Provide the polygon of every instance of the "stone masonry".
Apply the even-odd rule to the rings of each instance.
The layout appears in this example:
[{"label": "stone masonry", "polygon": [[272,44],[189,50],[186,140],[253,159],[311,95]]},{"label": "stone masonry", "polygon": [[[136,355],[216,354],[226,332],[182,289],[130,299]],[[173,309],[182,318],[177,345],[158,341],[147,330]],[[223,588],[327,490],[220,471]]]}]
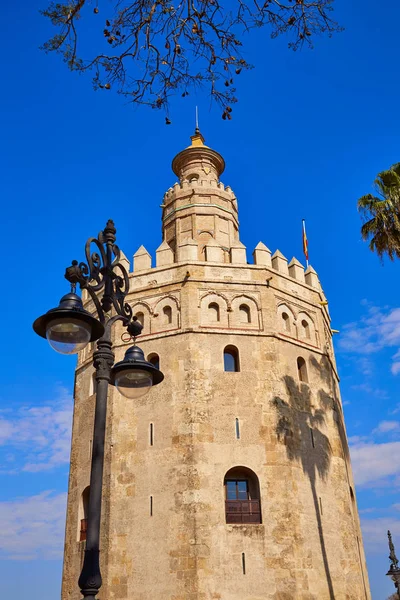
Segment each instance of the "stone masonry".
[{"label": "stone masonry", "polygon": [[[328,306],[316,272],[293,259],[289,262],[278,250],[274,254],[261,242],[256,246],[250,265],[244,245],[239,241],[238,206],[233,190],[220,182],[225,160],[208,146],[197,129],[189,147],[175,157],[172,167],[179,180],[166,192],[162,207],[163,241],[156,253],[156,266],[143,246],[134,254],[129,303],[144,326],[139,342],[149,360],[157,355],[166,380],[136,402],[125,399],[112,387],[109,392],[101,540],[102,600],[369,600],[370,594],[334,355]],[[92,344],[78,356],[67,518],[62,600],[79,600],[78,581],[85,543],[79,539],[89,482],[94,403]],[[253,522],[232,522],[226,498],[228,479],[249,480],[248,495],[260,509]],[[121,360],[130,342],[117,326],[114,341],[117,360]],[[236,358],[236,371],[224,371],[224,351]],[[229,506],[249,506],[238,500]]]}]

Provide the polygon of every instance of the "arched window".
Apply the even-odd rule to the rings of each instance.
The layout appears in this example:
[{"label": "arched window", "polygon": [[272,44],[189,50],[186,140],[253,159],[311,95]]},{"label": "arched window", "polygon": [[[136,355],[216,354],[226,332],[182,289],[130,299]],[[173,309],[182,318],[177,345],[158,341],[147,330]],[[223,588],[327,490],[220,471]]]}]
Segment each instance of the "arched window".
[{"label": "arched window", "polygon": [[89,504],[90,488],[88,485],[84,490],[82,494],[81,501],[82,504],[81,513],[83,517],[80,522],[80,532],[79,541],[86,541],[87,523]]},{"label": "arched window", "polygon": [[283,326],[284,330],[290,333],[291,330],[290,321],[289,315],[287,313],[283,312],[282,314]]},{"label": "arched window", "polygon": [[300,357],[297,360],[298,377],[300,382],[303,382],[308,383],[308,378],[306,362],[305,362],[304,358]]},{"label": "arched window", "polygon": [[164,324],[171,324],[172,322],[172,310],[170,306],[164,306],[163,309],[164,320]]},{"label": "arched window", "polygon": [[261,508],[259,483],[257,475],[251,470],[245,467],[234,467],[227,472],[224,479],[225,495],[226,523],[235,523],[237,524],[246,523],[261,524]]},{"label": "arched window", "polygon": [[154,353],[151,353],[147,358],[148,362],[149,362],[153,365],[158,369],[160,368],[160,360],[158,354]]},{"label": "arched window", "polygon": [[249,306],[245,304],[241,304],[239,308],[239,312],[240,322],[243,323],[250,323],[251,321],[251,314]]},{"label": "arched window", "polygon": [[192,174],[188,176],[189,183],[193,183],[197,182],[199,178],[198,174]]},{"label": "arched window", "polygon": [[220,310],[219,305],[215,302],[209,304],[208,309],[209,313],[209,317],[212,322],[219,322],[220,320]]},{"label": "arched window", "polygon": [[224,371],[231,372],[240,372],[239,358],[239,354],[238,349],[234,346],[227,346],[224,350]]},{"label": "arched window", "polygon": [[142,312],[137,312],[135,316],[142,326],[144,327],[144,313]]},{"label": "arched window", "polygon": [[310,328],[309,324],[306,320],[302,320],[301,325],[302,327],[303,337],[307,339],[310,339]]}]

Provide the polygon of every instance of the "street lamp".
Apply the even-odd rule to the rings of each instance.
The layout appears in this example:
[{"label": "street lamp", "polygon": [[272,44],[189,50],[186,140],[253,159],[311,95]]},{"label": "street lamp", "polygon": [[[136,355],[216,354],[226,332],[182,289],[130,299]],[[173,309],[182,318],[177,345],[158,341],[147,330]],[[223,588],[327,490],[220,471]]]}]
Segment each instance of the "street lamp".
[{"label": "street lamp", "polygon": [[387,533],[388,537],[390,553],[389,555],[389,559],[391,562],[389,570],[386,575],[390,576],[396,588],[399,599],[400,599],[400,573],[399,562],[396,555],[391,533],[389,530]]},{"label": "street lamp", "polygon": [[[65,277],[71,285],[71,292],[62,297],[58,306],[35,320],[32,327],[36,333],[47,340],[53,349],[62,354],[76,354],[90,343],[97,340],[97,349],[93,354],[96,384],[96,396],[91,469],[85,557],[78,583],[84,599],[95,600],[102,583],[99,560],[99,546],[105,434],[108,385],[114,385],[125,398],[137,399],[149,391],[152,386],[160,383],[164,377],[161,371],[145,359],[143,352],[136,344],[136,339],[143,327],[133,314],[132,309],[124,300],[129,290],[129,276],[121,261],[120,251],[116,243],[116,231],[113,221],[109,219],[104,230],[99,233],[98,238],[88,238],[85,248],[86,263],[74,261],[66,270]],[[112,326],[120,320],[135,343],[126,351],[124,359],[114,365],[114,354],[112,348],[111,334]],[[91,296],[98,318],[84,309],[81,298],[75,293],[77,284]],[[92,243],[96,248],[95,252],[91,251]]]}]

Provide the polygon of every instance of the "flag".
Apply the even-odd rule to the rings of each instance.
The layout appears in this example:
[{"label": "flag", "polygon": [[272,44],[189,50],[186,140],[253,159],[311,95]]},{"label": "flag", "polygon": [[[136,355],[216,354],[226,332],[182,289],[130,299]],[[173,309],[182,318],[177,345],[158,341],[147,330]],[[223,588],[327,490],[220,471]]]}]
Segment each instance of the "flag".
[{"label": "flag", "polygon": [[305,225],[305,221],[303,218],[302,222],[303,228],[303,251],[306,258],[307,264],[309,259],[308,248],[308,241],[306,233]]}]

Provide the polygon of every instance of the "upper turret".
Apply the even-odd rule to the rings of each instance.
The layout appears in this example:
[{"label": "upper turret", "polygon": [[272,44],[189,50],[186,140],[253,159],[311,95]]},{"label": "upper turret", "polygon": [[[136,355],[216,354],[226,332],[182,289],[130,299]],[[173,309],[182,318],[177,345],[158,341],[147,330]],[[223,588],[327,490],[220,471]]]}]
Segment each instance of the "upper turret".
[{"label": "upper turret", "polygon": [[175,261],[185,260],[187,239],[191,239],[191,245],[197,245],[197,249],[192,247],[191,255],[197,255],[197,260],[206,260],[206,246],[211,244],[220,248],[220,254],[224,262],[230,262],[231,249],[239,242],[237,200],[230,187],[222,184],[219,179],[225,168],[225,162],[221,155],[207,146],[198,126],[191,138],[191,145],[177,154],[172,163],[172,169],[180,180],[166,192],[162,206],[163,238],[172,249]]}]

